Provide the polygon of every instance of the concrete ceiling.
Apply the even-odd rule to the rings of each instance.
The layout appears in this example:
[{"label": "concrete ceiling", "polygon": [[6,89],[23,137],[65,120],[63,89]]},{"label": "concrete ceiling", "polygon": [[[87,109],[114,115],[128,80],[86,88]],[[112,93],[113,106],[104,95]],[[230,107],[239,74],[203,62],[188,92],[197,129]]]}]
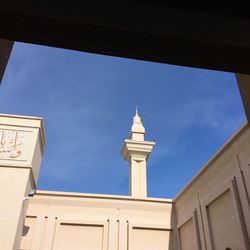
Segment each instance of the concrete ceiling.
[{"label": "concrete ceiling", "polygon": [[224,1],[206,1],[199,5],[193,1],[188,1],[188,5],[172,1],[155,0],[133,1],[69,1],[64,0],[51,2],[41,1],[37,2],[12,0],[5,3],[0,2],[0,38],[31,43],[40,44],[77,50],[124,57],[181,65],[245,73],[250,73],[249,61],[250,53],[250,5],[248,1],[235,1],[231,3]]}]

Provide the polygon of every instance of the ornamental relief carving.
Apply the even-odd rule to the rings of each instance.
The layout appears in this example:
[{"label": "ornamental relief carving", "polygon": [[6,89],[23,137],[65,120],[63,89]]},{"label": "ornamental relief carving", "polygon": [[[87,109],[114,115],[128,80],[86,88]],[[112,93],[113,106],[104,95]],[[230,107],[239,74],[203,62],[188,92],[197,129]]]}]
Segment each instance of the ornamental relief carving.
[{"label": "ornamental relief carving", "polygon": [[24,131],[12,130],[6,130],[0,129],[0,159],[18,159],[22,158],[23,152]]}]

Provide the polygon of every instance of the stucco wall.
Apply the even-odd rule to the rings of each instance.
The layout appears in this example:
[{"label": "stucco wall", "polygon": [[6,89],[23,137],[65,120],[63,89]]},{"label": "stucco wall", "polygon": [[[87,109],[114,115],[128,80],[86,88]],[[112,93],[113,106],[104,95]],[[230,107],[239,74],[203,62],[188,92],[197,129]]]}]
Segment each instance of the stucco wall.
[{"label": "stucco wall", "polygon": [[247,125],[244,125],[217,153],[193,179],[174,200],[177,222],[177,228],[179,249],[183,250],[206,249],[225,250],[227,247],[234,250],[250,249],[249,243],[250,229],[250,212],[249,208],[250,180],[250,131]]},{"label": "stucco wall", "polygon": [[25,217],[25,210],[26,208],[24,200],[30,191],[36,188],[36,183],[39,171],[41,159],[44,148],[44,135],[42,123],[42,119],[37,117],[31,117],[10,115],[0,114],[0,250],[14,250],[19,249],[21,236]]},{"label": "stucco wall", "polygon": [[59,250],[76,250],[80,249],[97,250],[209,250],[224,250],[228,248],[234,250],[249,250],[250,222],[250,131],[247,125],[243,125],[186,186],[173,201],[165,199],[141,198],[141,199],[123,196],[100,195],[38,191],[34,197],[29,198],[26,202],[28,207],[21,245],[20,249]]},{"label": "stucco wall", "polygon": [[80,249],[97,250],[169,250],[170,240],[170,234],[172,238],[171,216],[172,212],[172,204],[171,200],[161,199],[138,199],[129,197],[117,196],[92,195],[72,193],[63,193],[38,191],[36,195],[29,199],[28,209],[26,219],[23,236],[20,249],[31,249],[76,250]]}]

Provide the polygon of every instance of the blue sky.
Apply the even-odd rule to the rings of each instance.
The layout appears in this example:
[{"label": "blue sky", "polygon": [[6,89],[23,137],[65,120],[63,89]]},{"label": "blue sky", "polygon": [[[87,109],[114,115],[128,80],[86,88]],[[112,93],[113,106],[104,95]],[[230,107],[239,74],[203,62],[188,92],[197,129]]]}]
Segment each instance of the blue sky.
[{"label": "blue sky", "polygon": [[15,43],[13,51],[2,83],[0,87],[0,112],[4,113],[39,116],[44,118],[46,138],[46,149],[43,159],[37,189],[128,195],[128,169],[127,162],[123,161],[120,155],[120,150],[124,140],[128,136],[137,104],[139,108],[139,112],[146,131],[146,139],[156,141],[156,146],[148,161],[148,196],[153,197],[173,198],[202,166],[246,119],[234,74],[222,72],[112,57],[21,43]]}]

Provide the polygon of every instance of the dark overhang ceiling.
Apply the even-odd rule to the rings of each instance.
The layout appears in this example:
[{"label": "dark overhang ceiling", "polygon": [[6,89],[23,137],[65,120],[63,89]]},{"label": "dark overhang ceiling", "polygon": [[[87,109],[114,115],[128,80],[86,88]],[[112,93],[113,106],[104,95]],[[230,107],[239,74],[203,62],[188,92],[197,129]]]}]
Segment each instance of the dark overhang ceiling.
[{"label": "dark overhang ceiling", "polygon": [[249,61],[250,55],[250,1],[203,1],[198,3],[194,1],[183,2],[179,1],[147,0],[119,1],[62,1],[22,1],[10,0],[5,2],[0,2],[0,38],[77,50],[110,55],[174,64],[245,73],[250,73]]},{"label": "dark overhang ceiling", "polygon": [[191,0],[187,1],[183,1],[173,0],[172,1],[166,0],[130,0],[133,2],[137,2],[143,4],[162,5],[160,6],[187,10],[200,11],[225,15],[229,15],[241,17],[250,17],[250,1],[248,0],[241,0],[235,1],[237,0],[229,1],[222,0],[198,1]]}]

